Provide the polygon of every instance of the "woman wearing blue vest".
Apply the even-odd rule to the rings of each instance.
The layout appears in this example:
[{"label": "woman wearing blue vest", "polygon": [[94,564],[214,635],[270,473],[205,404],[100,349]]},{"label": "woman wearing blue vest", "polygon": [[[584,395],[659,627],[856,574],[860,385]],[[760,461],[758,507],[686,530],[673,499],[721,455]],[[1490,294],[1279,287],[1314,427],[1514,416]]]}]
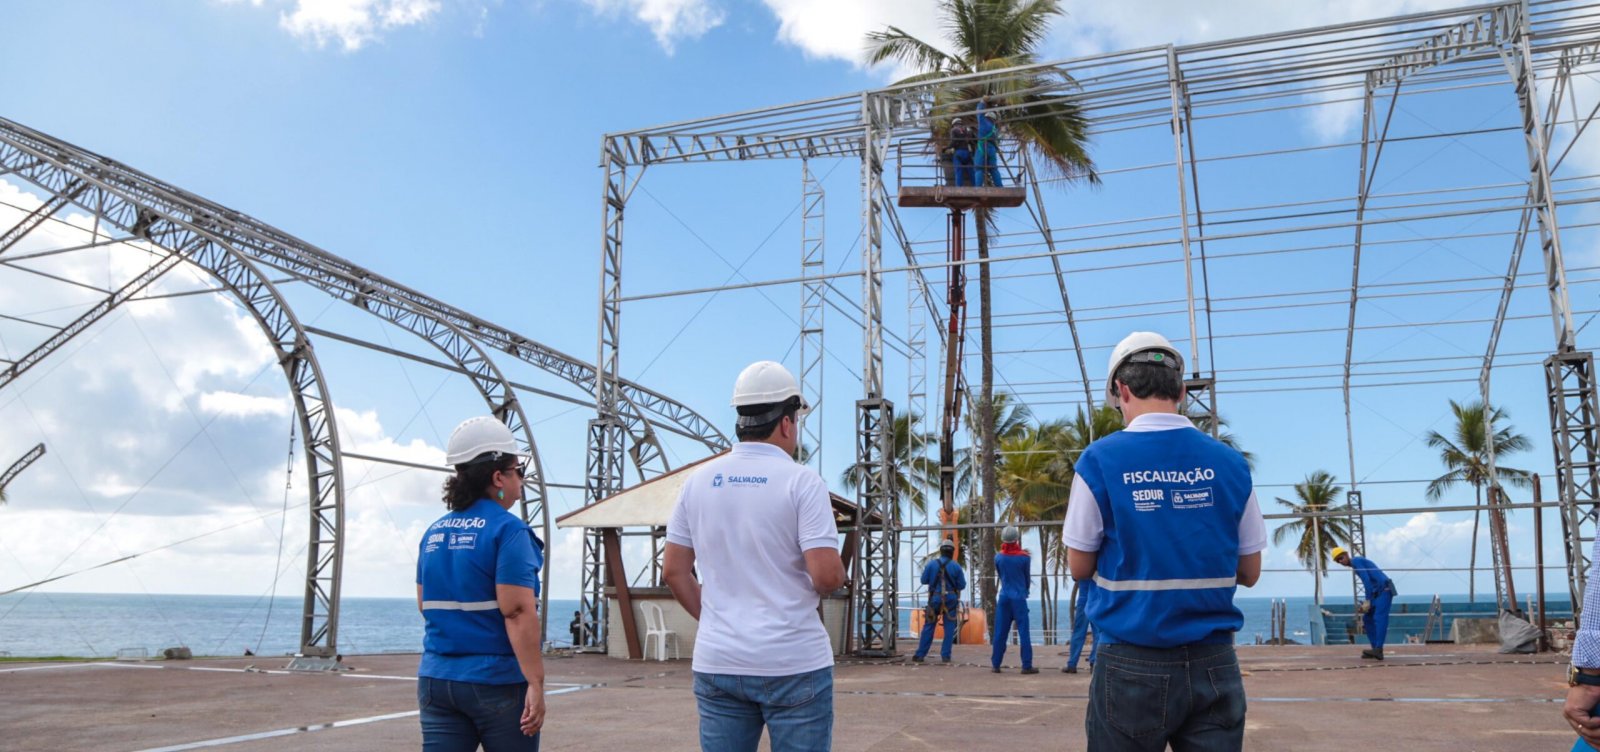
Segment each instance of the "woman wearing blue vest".
[{"label": "woman wearing blue vest", "polygon": [[420,545],[417,570],[418,604],[426,625],[423,655],[418,670],[418,697],[424,749],[428,752],[512,751],[537,752],[545,711],[538,597],[544,545],[511,507],[523,499],[523,453],[504,424],[489,416],[465,420],[449,437],[446,460],[456,471],[444,484],[444,500],[451,511],[427,528]]},{"label": "woman wearing blue vest", "polygon": [[1027,601],[1031,588],[1031,555],[1020,546],[1020,532],[1016,526],[1008,526],[1003,529],[1001,550],[995,555],[995,567],[1000,584],[1000,591],[996,605],[996,623],[992,643],[991,665],[994,673],[1001,673],[1001,664],[1011,632],[1011,625],[1015,623],[1018,634],[1023,674],[1037,674],[1038,670],[1033,667],[1028,605]]},{"label": "woman wearing blue vest", "polygon": [[1095,581],[1086,606],[1100,646],[1092,673],[1086,728],[1089,750],[1238,750],[1243,746],[1246,700],[1233,641],[1244,619],[1232,601],[1237,584],[1252,586],[1258,579],[1267,535],[1245,458],[1199,430],[1178,409],[1185,399],[1182,357],[1163,336],[1138,331],[1116,345],[1108,369],[1108,402],[1122,412],[1126,428],[1093,442],[1078,458],[1064,529],[1073,579]]}]

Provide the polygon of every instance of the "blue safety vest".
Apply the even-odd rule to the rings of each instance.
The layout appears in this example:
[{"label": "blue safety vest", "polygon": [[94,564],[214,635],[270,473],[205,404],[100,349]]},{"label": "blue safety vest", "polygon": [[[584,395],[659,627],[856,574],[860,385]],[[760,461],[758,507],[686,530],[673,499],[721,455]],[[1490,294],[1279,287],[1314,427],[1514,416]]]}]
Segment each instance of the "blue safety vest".
[{"label": "blue safety vest", "polygon": [[1196,429],[1116,432],[1095,442],[1082,453],[1075,470],[1092,491],[1103,521],[1104,534],[1087,614],[1104,642],[1162,648],[1201,643],[1230,643],[1243,622],[1242,614],[1233,604],[1239,556],[1239,526],[1253,488],[1248,467],[1242,455]]},{"label": "blue safety vest", "polygon": [[419,545],[417,580],[422,592],[422,611],[425,621],[424,653],[418,671],[418,676],[484,684],[515,684],[525,681],[509,640],[495,590],[497,584],[523,586],[540,593],[539,573],[544,563],[543,543],[523,520],[485,497],[466,510],[449,513],[429,526]]}]

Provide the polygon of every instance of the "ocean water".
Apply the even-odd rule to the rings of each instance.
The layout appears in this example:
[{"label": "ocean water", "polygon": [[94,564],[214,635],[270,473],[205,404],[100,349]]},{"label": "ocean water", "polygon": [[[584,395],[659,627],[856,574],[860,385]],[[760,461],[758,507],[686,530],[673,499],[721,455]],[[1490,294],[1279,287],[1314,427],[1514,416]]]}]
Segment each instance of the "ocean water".
[{"label": "ocean water", "polygon": [[[266,599],[248,596],[180,595],[69,594],[37,592],[0,596],[0,653],[15,656],[114,656],[122,648],[144,648],[153,656],[165,647],[188,646],[196,655],[241,656],[247,648],[258,655],[287,655],[298,648],[301,602],[299,598]],[[420,652],[424,625],[413,600],[402,598],[344,598],[337,641],[343,653]],[[1239,644],[1251,644],[1270,633],[1270,598],[1239,597],[1234,601],[1244,614],[1244,625],[1238,634]],[[562,644],[569,636],[568,625],[579,605],[575,600],[551,600],[548,639]],[[1309,641],[1311,597],[1289,598],[1290,639]],[[1034,643],[1042,643],[1040,603],[1034,602],[1030,613]],[[909,633],[910,610],[901,608],[901,633]],[[1431,596],[1400,596],[1399,602],[1427,603]],[[1060,623],[1065,627],[1068,604],[1062,603]],[[1464,596],[1445,596],[1446,600],[1465,600]]]}]

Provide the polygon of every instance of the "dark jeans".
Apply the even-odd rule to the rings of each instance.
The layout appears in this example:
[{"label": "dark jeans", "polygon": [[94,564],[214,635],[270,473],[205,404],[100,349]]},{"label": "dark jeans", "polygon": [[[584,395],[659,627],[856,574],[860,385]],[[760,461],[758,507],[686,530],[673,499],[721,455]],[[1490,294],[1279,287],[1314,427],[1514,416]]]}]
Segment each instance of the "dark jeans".
[{"label": "dark jeans", "polygon": [[527,736],[520,731],[520,720],[524,709],[528,684],[492,685],[418,677],[418,699],[425,752],[475,752],[481,743],[484,752],[538,752],[540,743],[539,735]]},{"label": "dark jeans", "polygon": [[1238,661],[1232,645],[1194,645],[1164,649],[1146,648],[1122,644],[1105,644],[1094,663],[1086,723],[1089,750],[1094,752],[1161,751],[1169,744],[1174,752],[1213,752],[1242,750],[1246,702]]},{"label": "dark jeans", "polygon": [[767,729],[772,752],[826,752],[830,751],[833,720],[833,668],[829,666],[815,671],[793,675],[767,677],[694,672],[694,687],[700,719],[700,744],[703,752],[756,752],[764,725]]}]

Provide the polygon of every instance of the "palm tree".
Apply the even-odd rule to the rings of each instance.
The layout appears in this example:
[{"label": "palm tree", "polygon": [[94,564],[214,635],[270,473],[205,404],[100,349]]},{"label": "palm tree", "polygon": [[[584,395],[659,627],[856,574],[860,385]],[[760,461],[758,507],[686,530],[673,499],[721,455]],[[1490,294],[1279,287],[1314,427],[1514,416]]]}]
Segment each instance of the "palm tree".
[{"label": "palm tree", "polygon": [[[1440,450],[1440,458],[1449,471],[1429,483],[1425,495],[1430,502],[1437,502],[1447,490],[1462,482],[1471,485],[1475,492],[1475,505],[1481,508],[1475,512],[1469,568],[1469,601],[1475,601],[1475,574],[1478,531],[1483,502],[1483,489],[1490,483],[1489,460],[1491,448],[1495,458],[1531,449],[1531,442],[1525,435],[1517,434],[1512,427],[1496,428],[1495,424],[1509,416],[1504,410],[1487,406],[1481,400],[1462,404],[1450,399],[1451,409],[1456,418],[1453,436],[1447,437],[1435,431],[1429,431],[1425,439],[1428,446]],[[1513,486],[1527,488],[1533,483],[1529,471],[1499,465],[1497,460],[1494,470],[1497,479]],[[1496,510],[1491,515],[1491,536],[1497,536],[1503,524],[1503,512]]]},{"label": "palm tree", "polygon": [[[1278,526],[1273,535],[1273,543],[1280,546],[1286,540],[1297,536],[1296,554],[1302,565],[1315,575],[1316,603],[1322,603],[1322,580],[1328,570],[1329,552],[1336,546],[1353,546],[1352,520],[1347,517],[1302,517]],[[1349,505],[1333,506],[1334,501],[1339,498],[1341,489],[1333,475],[1323,470],[1318,470],[1307,475],[1303,482],[1295,484],[1294,488],[1298,503],[1281,498],[1275,500],[1293,514],[1306,514],[1348,511]]]},{"label": "palm tree", "polygon": [[[938,463],[927,455],[926,447],[934,440],[931,436],[917,430],[921,415],[905,414],[894,417],[893,425],[894,456],[890,465],[898,495],[908,506],[925,513],[930,490],[938,486]],[[841,483],[847,487],[861,489],[866,483],[866,468],[858,462],[847,467],[841,474]]]},{"label": "palm tree", "polygon": [[1186,414],[1195,424],[1196,428],[1209,435],[1212,433],[1214,423],[1217,430],[1215,436],[1219,442],[1239,452],[1243,457],[1250,468],[1254,469],[1255,455],[1251,452],[1244,450],[1234,434],[1226,430],[1228,423],[1225,418],[1213,413],[1186,412]]},{"label": "palm tree", "polygon": [[[1036,49],[1045,41],[1051,22],[1062,13],[1059,0],[940,0],[939,7],[946,33],[945,46],[929,43],[893,26],[867,34],[869,63],[894,60],[922,71],[904,82],[933,81],[946,77],[1027,66],[1037,62]],[[1042,70],[997,80],[976,80],[936,91],[934,106],[949,114],[969,111],[986,96],[1005,115],[1004,130],[1008,137],[1016,139],[1048,169],[1065,177],[1098,182],[1087,148],[1087,121],[1079,105],[1059,95],[1062,90],[1076,86],[1070,77],[1058,70]],[[993,219],[989,208],[976,210],[980,285],[981,387],[978,411],[981,500],[978,517],[981,522],[994,522],[996,507],[995,436],[991,294],[989,260],[989,237]],[[980,538],[979,563],[993,559],[993,536]],[[994,594],[993,578],[984,579],[984,609],[992,614]]]},{"label": "palm tree", "polygon": [[[1067,422],[1058,420],[1024,428],[1000,442],[1001,454],[997,472],[998,483],[1007,503],[1002,519],[1012,523],[1059,519],[1064,515],[1072,481],[1070,465],[1061,461],[1067,430]],[[1048,643],[1055,630],[1055,583],[1047,576],[1041,578],[1039,591],[1043,609],[1042,624]],[[1040,568],[1048,573],[1048,561],[1061,531],[1054,525],[1035,526],[1039,538]]]}]

